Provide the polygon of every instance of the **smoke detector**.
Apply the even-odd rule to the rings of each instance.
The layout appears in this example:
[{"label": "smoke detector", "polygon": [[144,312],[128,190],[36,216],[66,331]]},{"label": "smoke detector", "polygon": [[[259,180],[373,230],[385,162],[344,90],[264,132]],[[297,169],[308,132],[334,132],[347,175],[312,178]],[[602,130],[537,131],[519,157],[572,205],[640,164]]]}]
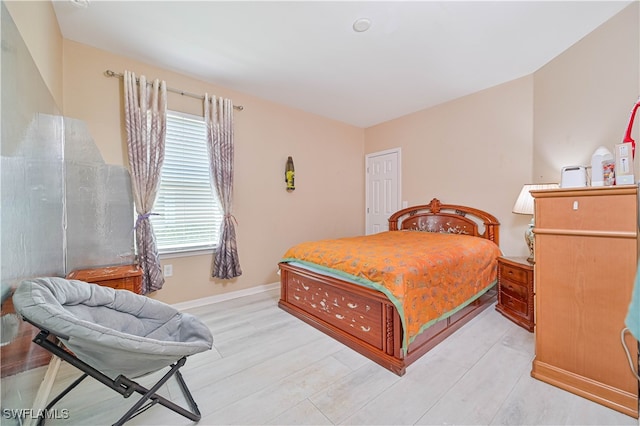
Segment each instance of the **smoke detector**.
[{"label": "smoke detector", "polygon": [[69,0],[71,4],[72,4],[77,7],[82,8],[88,8],[90,1],[91,0]]},{"label": "smoke detector", "polygon": [[353,24],[353,30],[356,32],[363,32],[367,31],[370,27],[371,26],[371,22],[369,19],[365,18],[361,18],[356,20]]}]

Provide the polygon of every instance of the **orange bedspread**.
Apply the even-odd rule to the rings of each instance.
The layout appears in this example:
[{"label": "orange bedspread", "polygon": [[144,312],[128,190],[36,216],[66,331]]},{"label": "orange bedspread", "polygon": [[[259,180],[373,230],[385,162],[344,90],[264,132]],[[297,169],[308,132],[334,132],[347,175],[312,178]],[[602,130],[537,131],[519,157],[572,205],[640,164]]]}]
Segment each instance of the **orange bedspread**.
[{"label": "orange bedspread", "polygon": [[404,347],[426,328],[438,320],[451,315],[483,294],[495,284],[497,277],[497,258],[502,253],[496,244],[483,238],[452,234],[409,231],[390,231],[372,235],[301,243],[289,249],[284,255],[283,262],[298,262],[333,273],[385,293],[398,309],[405,330]]}]

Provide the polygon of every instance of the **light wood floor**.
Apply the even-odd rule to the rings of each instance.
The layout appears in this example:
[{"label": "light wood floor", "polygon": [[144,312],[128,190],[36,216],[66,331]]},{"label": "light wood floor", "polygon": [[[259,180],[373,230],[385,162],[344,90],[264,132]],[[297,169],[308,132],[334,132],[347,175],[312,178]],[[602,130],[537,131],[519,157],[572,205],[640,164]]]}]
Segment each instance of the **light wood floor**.
[{"label": "light wood floor", "polygon": [[[182,371],[203,415],[200,425],[234,424],[313,425],[349,424],[408,425],[453,424],[564,425],[638,425],[637,420],[531,378],[530,373],[534,350],[533,335],[507,320],[491,307],[448,339],[408,368],[406,376],[398,377],[276,307],[279,291],[274,290],[189,310],[209,325],[214,336],[214,350],[190,357]],[[68,409],[69,420],[48,420],[47,425],[69,424],[86,425],[110,424],[128,409],[135,398],[126,399],[90,378],[57,404],[56,409]],[[127,423],[133,425],[188,425],[193,423],[158,405]],[[27,377],[14,376],[14,381],[2,381],[13,388],[8,394],[3,388],[3,408],[11,407],[10,395],[29,394]],[[62,364],[52,394],[56,394],[74,378],[80,376],[72,366]],[[173,379],[160,392],[177,402],[184,402]],[[149,386],[158,376],[139,379],[140,384]],[[4,417],[2,425],[11,423]]]}]

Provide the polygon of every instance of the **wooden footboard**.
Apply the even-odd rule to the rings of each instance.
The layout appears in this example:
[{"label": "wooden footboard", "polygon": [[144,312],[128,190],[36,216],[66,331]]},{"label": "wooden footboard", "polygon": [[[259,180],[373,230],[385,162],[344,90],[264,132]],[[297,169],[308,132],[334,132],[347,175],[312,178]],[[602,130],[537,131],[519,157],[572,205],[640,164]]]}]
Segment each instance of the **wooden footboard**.
[{"label": "wooden footboard", "polygon": [[410,345],[405,355],[402,350],[402,324],[396,308],[383,293],[335,278],[329,277],[285,263],[280,263],[281,281],[281,297],[278,304],[281,308],[400,376],[404,374],[408,366],[495,301],[496,290],[491,290],[474,302],[450,317],[436,323],[416,338]]}]

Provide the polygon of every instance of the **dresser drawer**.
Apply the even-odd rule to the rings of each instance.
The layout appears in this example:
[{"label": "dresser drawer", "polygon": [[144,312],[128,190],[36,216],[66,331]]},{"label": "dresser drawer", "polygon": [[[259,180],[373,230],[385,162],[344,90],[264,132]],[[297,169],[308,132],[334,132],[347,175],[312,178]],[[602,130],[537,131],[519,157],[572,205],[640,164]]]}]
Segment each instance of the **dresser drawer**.
[{"label": "dresser drawer", "polygon": [[572,191],[555,198],[540,197],[535,199],[536,219],[536,228],[573,231],[637,232],[636,216],[637,206],[635,197],[623,195],[605,195],[599,196],[581,195],[582,191]]}]

